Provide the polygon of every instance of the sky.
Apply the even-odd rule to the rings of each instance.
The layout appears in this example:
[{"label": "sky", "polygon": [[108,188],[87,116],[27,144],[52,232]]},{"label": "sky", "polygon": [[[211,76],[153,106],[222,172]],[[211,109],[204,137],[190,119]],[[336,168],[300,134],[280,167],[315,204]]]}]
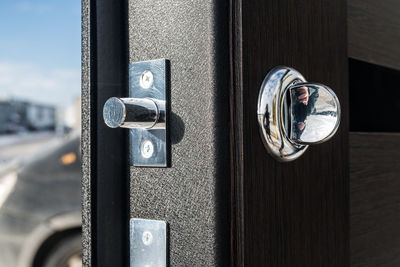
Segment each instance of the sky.
[{"label": "sky", "polygon": [[51,104],[61,107],[66,107],[71,104],[73,100],[80,96],[81,40],[81,0],[0,0],[0,98],[7,97],[24,100],[29,100],[36,103]]}]

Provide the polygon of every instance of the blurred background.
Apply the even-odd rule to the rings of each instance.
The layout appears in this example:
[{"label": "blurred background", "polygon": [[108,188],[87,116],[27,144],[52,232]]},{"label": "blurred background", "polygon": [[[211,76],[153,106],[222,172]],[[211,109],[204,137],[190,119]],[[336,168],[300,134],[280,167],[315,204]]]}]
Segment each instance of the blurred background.
[{"label": "blurred background", "polygon": [[81,266],[80,217],[80,182],[81,178],[80,149],[80,104],[81,4],[79,0],[1,0],[0,5],[0,266]]}]

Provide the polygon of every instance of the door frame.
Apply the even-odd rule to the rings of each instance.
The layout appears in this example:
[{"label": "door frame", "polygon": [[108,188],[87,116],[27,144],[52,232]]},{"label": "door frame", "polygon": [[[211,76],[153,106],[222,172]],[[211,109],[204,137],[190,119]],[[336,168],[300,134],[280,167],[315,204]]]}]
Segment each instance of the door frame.
[{"label": "door frame", "polygon": [[[126,96],[128,92],[128,68],[127,1],[87,0],[82,2],[82,146],[83,177],[82,181],[83,235],[83,262],[85,266],[127,266],[129,262],[129,166],[127,157],[128,137],[126,130],[106,128],[102,115],[102,106],[106,99],[113,96]],[[119,176],[123,179],[115,179]]]}]

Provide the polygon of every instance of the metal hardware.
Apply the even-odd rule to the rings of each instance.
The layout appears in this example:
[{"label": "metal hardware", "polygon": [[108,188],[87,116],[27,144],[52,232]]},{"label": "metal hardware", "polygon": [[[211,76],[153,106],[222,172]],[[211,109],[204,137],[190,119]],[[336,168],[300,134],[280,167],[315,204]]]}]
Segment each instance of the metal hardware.
[{"label": "metal hardware", "polygon": [[151,71],[150,71],[147,70],[142,73],[140,83],[141,87],[146,89],[151,87],[151,86],[153,83],[153,75]]},{"label": "metal hardware", "polygon": [[334,135],[338,128],[340,123],[340,104],[338,99],[334,92],[328,87],[324,85],[315,83],[307,83],[304,77],[297,71],[288,67],[280,66],[273,69],[268,73],[263,82],[259,94],[257,110],[258,121],[263,142],[268,152],[276,159],[283,162],[295,160],[305,152],[309,145],[318,144],[327,141]]},{"label": "metal hardware", "polygon": [[146,140],[142,142],[141,147],[141,152],[143,157],[145,158],[149,158],[153,155],[154,151],[154,147],[153,143],[149,140]]},{"label": "metal hardware", "polygon": [[131,63],[129,66],[129,98],[122,98],[112,97],[107,100],[103,109],[103,115],[106,125],[112,128],[122,127],[130,129],[130,157],[131,165],[135,166],[156,167],[165,167],[169,166],[170,144],[167,136],[168,126],[169,105],[167,102],[169,91],[170,80],[169,73],[169,62],[163,58],[156,60]]},{"label": "metal hardware", "polygon": [[167,226],[165,221],[152,220],[138,219],[134,218],[130,220],[130,267],[167,267]]},{"label": "metal hardware", "polygon": [[[162,127],[166,126],[165,125],[165,121],[160,120],[160,112],[159,110],[161,106],[157,105],[155,101],[149,98],[122,98],[110,97],[106,102],[103,108],[103,114],[104,120],[107,126],[111,128],[123,127],[124,128],[132,128],[153,129],[156,124],[163,124]],[[161,105],[165,107],[165,104]],[[165,110],[161,112],[165,112]]]}]

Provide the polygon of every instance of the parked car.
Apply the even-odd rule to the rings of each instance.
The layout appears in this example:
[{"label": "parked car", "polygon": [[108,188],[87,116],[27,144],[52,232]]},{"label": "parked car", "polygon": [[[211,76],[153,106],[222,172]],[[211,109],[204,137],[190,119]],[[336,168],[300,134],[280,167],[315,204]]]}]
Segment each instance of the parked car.
[{"label": "parked car", "polygon": [[21,267],[42,266],[47,267],[68,266],[72,267],[81,266],[81,239],[80,186],[81,178],[80,137],[76,134],[61,139],[45,148],[34,156],[17,163],[12,164],[0,172],[0,267],[14,266]]}]

